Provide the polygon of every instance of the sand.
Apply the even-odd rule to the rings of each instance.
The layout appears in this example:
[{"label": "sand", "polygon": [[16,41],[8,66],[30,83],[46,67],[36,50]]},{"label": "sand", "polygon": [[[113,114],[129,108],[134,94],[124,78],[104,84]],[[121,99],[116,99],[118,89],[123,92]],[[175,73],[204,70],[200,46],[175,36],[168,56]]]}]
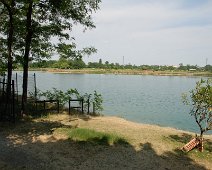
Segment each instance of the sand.
[{"label": "sand", "polygon": [[[182,147],[186,139],[192,138],[195,134],[170,128],[166,128],[153,125],[140,124],[124,120],[124,119],[116,117],[80,117],[64,115],[53,115],[47,118],[42,118],[31,121],[13,124],[6,124],[4,123],[0,125],[0,169],[56,169],[68,169],[97,170],[101,169],[106,170],[111,170],[154,169],[177,169],[175,170],[184,169],[212,169],[212,161],[196,157],[195,154],[187,154],[180,151],[180,147]],[[127,139],[128,143],[123,145],[119,144],[109,145],[102,145],[85,142],[78,142],[71,140],[64,134],[57,133],[56,129],[61,127],[72,128],[87,128],[102,132],[115,133]],[[207,141],[212,145],[212,136],[206,136]],[[212,155],[212,150],[210,150],[209,156]]]}]

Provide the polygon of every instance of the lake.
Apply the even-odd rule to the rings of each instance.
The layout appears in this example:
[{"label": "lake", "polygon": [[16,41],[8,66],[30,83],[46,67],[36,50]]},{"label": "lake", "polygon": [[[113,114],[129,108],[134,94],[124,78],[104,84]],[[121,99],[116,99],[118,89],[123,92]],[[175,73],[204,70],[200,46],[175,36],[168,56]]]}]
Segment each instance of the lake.
[{"label": "lake", "polygon": [[[65,91],[70,88],[77,88],[80,93],[91,93],[95,90],[103,96],[103,104],[104,110],[102,113],[109,116],[118,116],[134,122],[143,123],[154,124],[162,126],[174,127],[174,128],[196,132],[199,132],[196,124],[193,118],[189,114],[189,107],[183,104],[181,98],[182,93],[187,92],[194,88],[196,81],[200,81],[200,77],[167,76],[130,75],[94,74],[61,74],[42,72],[36,72],[37,88],[42,91],[49,90],[53,88],[53,87]],[[30,78],[34,72],[30,72]]]}]

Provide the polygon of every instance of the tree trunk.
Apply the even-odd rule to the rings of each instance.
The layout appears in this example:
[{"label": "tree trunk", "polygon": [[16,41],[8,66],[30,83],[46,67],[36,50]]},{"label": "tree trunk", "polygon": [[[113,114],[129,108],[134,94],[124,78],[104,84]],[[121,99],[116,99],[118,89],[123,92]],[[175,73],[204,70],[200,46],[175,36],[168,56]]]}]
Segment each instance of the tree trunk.
[{"label": "tree trunk", "polygon": [[4,2],[6,1],[1,1],[7,9],[9,17],[9,25],[8,30],[7,47],[8,53],[7,70],[7,101],[10,98],[11,94],[11,89],[12,73],[12,68],[13,62],[12,53],[13,37],[14,32],[13,17],[15,3],[14,0],[12,0],[11,4]]},{"label": "tree trunk", "polygon": [[203,152],[204,148],[203,147],[203,132],[201,132],[199,139],[200,142],[199,147],[199,151],[202,152]]},{"label": "tree trunk", "polygon": [[28,67],[30,51],[31,44],[32,38],[32,7],[33,1],[31,0],[29,2],[27,13],[26,27],[26,31],[25,48],[24,58],[23,67],[23,88],[22,101],[22,105],[21,109],[22,115],[25,114],[26,114],[27,96],[28,82]]},{"label": "tree trunk", "polygon": [[8,42],[8,56],[7,71],[7,99],[9,99],[11,95],[11,89],[12,73],[12,67],[13,61],[12,56],[12,52],[13,36],[14,29],[13,24],[13,18],[12,9],[10,9],[9,12],[9,27]]}]

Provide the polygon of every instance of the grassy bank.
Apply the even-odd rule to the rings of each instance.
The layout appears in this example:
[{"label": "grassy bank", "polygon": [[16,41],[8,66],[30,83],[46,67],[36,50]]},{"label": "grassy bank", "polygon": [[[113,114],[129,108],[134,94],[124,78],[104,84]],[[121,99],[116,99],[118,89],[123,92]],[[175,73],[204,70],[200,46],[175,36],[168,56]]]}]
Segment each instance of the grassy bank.
[{"label": "grassy bank", "polygon": [[181,131],[175,129],[143,124],[133,123],[117,117],[97,117],[79,116],[57,115],[48,115],[50,116],[34,119],[28,119],[21,123],[11,124],[0,124],[0,147],[2,151],[0,153],[0,169],[63,169],[133,169],[210,169],[212,166],[212,136],[206,136],[205,145],[205,151],[201,153],[195,149],[188,153],[181,152],[180,148],[188,142],[195,135],[192,133]]}]

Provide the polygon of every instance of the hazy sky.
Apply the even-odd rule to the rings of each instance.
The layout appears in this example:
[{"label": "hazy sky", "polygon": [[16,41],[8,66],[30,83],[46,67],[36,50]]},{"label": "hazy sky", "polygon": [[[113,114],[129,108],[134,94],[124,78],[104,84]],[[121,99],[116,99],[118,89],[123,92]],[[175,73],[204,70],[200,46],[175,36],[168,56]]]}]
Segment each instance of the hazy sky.
[{"label": "hazy sky", "polygon": [[84,33],[78,28],[73,33],[80,48],[92,45],[98,49],[98,53],[89,57],[84,58],[85,61],[98,61],[101,57],[104,63],[106,61],[123,63],[123,55],[125,59],[125,64],[129,63],[138,65],[147,64],[174,65],[178,65],[179,63],[188,64],[197,64],[203,66],[206,62],[206,58],[208,58],[208,63],[212,65],[212,0],[102,0],[101,8],[93,17],[94,21],[96,25],[96,29],[88,30]]}]

